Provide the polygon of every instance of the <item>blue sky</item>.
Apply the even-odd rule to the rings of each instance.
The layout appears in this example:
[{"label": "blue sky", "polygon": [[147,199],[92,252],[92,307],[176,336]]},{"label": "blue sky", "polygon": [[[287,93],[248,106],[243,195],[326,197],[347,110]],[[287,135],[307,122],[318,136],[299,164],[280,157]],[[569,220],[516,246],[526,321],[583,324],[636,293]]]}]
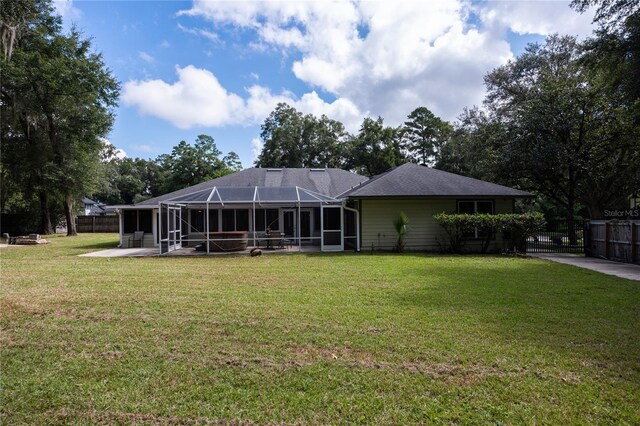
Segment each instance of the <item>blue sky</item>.
[{"label": "blue sky", "polygon": [[181,140],[192,142],[198,134],[210,134],[223,152],[237,151],[245,167],[250,167],[260,146],[260,124],[279,101],[286,101],[304,113],[325,114],[344,123],[353,132],[365,116],[382,116],[389,125],[398,125],[415,107],[426,106],[442,117],[453,121],[463,107],[481,103],[484,92],[482,78],[487,72],[521,53],[528,42],[541,41],[553,31],[585,37],[592,31],[591,17],[575,13],[566,2],[535,1],[475,2],[452,0],[434,2],[404,1],[329,2],[313,1],[287,2],[223,1],[101,1],[61,0],[56,3],[67,27],[74,24],[93,40],[94,48],[103,54],[105,62],[123,86],[116,122],[108,140],[131,157],[153,158],[169,150]]}]

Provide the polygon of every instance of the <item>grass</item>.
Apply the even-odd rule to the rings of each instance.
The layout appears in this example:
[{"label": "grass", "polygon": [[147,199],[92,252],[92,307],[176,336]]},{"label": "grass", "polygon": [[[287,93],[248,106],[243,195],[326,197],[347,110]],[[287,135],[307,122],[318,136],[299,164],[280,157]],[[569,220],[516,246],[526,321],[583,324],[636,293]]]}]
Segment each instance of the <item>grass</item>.
[{"label": "grass", "polygon": [[420,423],[575,424],[640,423],[640,284],[568,266],[537,260],[506,257],[344,254],[275,255],[258,257],[84,258],[75,255],[115,245],[115,235],[84,235],[75,238],[53,237],[47,246],[1,248],[0,421],[4,424],[188,424],[224,423],[383,424]]}]

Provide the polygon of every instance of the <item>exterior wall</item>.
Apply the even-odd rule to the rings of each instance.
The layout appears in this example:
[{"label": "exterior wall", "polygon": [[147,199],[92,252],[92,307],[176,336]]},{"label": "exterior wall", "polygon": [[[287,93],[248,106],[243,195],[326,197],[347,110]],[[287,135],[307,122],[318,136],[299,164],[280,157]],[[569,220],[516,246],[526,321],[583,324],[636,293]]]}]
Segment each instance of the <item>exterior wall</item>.
[{"label": "exterior wall", "polygon": [[[457,208],[457,199],[381,199],[371,200],[365,199],[360,201],[361,217],[361,250],[393,250],[397,241],[397,235],[393,223],[401,211],[408,216],[409,222],[407,226],[408,231],[405,237],[405,249],[417,251],[438,251],[447,246],[447,235],[432,216],[442,212],[455,212]],[[496,199],[494,203],[495,213],[511,213],[513,209],[513,199]],[[490,247],[490,251],[502,249],[502,240],[501,235],[497,234],[495,243]],[[470,243],[471,250],[476,243]]]}]

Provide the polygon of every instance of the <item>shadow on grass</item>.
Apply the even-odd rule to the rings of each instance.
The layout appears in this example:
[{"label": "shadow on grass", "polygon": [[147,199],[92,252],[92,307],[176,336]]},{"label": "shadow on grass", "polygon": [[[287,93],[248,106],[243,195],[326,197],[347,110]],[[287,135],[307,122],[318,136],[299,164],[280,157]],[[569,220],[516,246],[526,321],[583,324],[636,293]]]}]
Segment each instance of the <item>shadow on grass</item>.
[{"label": "shadow on grass", "polygon": [[118,243],[117,239],[113,241],[108,241],[104,242],[87,244],[79,245],[74,245],[73,248],[76,249],[89,250],[96,249],[105,249],[116,248],[118,244]]}]

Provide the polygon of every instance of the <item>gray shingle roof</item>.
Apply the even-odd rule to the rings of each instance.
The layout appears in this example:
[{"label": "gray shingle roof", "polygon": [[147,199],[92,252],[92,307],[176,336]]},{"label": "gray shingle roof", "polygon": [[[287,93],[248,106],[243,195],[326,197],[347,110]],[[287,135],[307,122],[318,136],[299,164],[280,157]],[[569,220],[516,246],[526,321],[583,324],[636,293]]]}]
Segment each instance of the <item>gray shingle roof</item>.
[{"label": "gray shingle roof", "polygon": [[264,168],[251,168],[205,182],[167,194],[140,202],[138,205],[156,205],[160,202],[180,196],[215,187],[289,187],[301,187],[320,194],[334,197],[367,180],[367,178],[344,170],[331,168],[321,169],[295,168],[272,169]]},{"label": "gray shingle roof", "polygon": [[531,197],[530,193],[476,179],[463,176],[412,163],[406,163],[371,179],[341,195],[343,197],[357,198],[374,197],[504,197],[508,198],[515,197]]}]

